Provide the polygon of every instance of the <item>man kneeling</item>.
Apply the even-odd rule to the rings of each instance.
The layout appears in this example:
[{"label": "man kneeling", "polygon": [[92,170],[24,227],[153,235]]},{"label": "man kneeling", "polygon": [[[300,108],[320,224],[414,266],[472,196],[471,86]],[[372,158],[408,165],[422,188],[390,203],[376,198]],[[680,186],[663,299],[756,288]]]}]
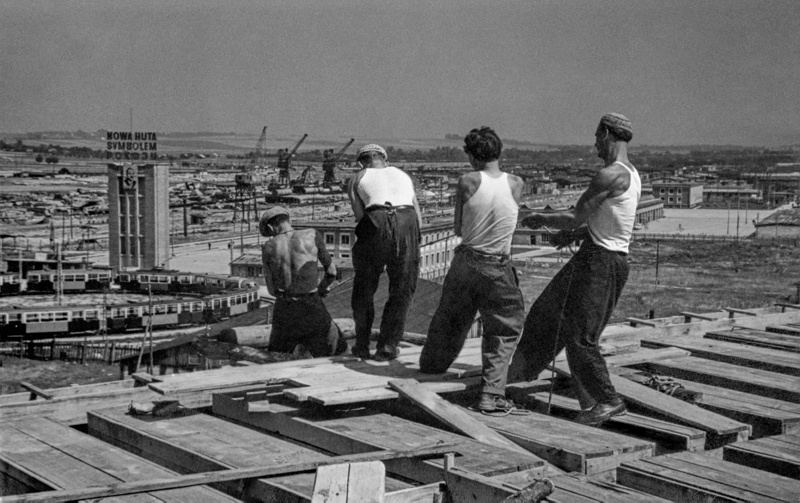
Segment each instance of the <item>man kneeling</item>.
[{"label": "man kneeling", "polygon": [[[260,235],[273,238],[262,245],[262,262],[267,288],[270,294],[276,297],[269,349],[273,351],[292,353],[300,343],[314,357],[330,356],[345,353],[347,345],[339,329],[333,321],[322,300],[336,276],[336,268],[319,232],[313,229],[295,230],[291,225],[288,209],[280,206],[273,206],[262,215],[259,225]],[[322,263],[326,274],[318,285],[318,261]]]}]

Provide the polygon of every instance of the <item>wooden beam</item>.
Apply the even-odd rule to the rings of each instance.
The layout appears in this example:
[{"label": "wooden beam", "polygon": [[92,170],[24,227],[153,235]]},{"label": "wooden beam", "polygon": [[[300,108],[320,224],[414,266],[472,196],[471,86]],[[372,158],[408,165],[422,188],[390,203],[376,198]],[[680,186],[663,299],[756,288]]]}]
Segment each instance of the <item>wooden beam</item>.
[{"label": "wooden beam", "polygon": [[641,325],[653,328],[657,328],[659,325],[655,322],[638,318],[633,317],[629,317],[625,320],[630,323],[631,326],[635,327]]},{"label": "wooden beam", "polygon": [[20,382],[20,386],[26,389],[31,392],[30,400],[35,400],[38,396],[46,400],[50,400],[54,397],[51,394],[46,392],[38,387],[31,384],[27,382],[23,381],[24,382]]},{"label": "wooden beam", "polygon": [[715,321],[718,319],[707,315],[703,315],[691,312],[685,311],[687,312],[681,312],[680,315],[684,316],[685,322],[689,323],[695,318],[700,320],[709,321]]},{"label": "wooden beam", "polygon": [[389,385],[402,396],[408,399],[439,420],[458,431],[469,437],[484,443],[503,447],[513,451],[530,454],[530,452],[515,444],[485,425],[473,419],[457,406],[446,401],[433,392],[423,387],[420,383],[413,379],[389,380]]},{"label": "wooden beam", "polygon": [[734,314],[743,314],[749,316],[758,316],[759,314],[750,310],[741,309],[728,307],[722,308],[729,313],[729,318],[734,318]]},{"label": "wooden beam", "polygon": [[235,469],[200,473],[169,478],[156,479],[147,481],[116,484],[104,487],[90,487],[73,490],[50,491],[13,496],[4,496],[3,503],[42,502],[60,502],[113,497],[171,489],[239,480],[285,475],[315,470],[320,467],[338,464],[406,458],[438,457],[453,450],[454,445],[449,443],[405,451],[383,451],[337,457],[282,466]]},{"label": "wooden beam", "polygon": [[[734,437],[732,441],[748,439],[750,434],[750,426],[732,420],[728,418],[705,410],[631,381],[621,376],[610,374],[611,381],[617,392],[628,401],[635,404],[687,425],[701,429],[720,437]],[[557,363],[556,371],[563,375],[571,376],[568,366],[562,363]]]},{"label": "wooden beam", "polygon": [[782,308],[782,312],[785,312],[786,308],[791,309],[800,310],[800,304],[779,303],[775,303],[774,305]]}]

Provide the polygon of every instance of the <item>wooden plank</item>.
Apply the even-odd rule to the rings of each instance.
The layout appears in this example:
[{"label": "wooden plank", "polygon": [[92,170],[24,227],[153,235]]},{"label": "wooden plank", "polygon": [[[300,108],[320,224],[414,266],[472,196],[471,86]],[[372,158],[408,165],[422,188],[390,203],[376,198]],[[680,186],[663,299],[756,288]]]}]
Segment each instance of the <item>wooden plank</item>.
[{"label": "wooden plank", "polygon": [[744,346],[737,343],[707,339],[687,338],[671,338],[667,339],[645,339],[641,341],[643,347],[676,347],[691,351],[691,356],[730,363],[737,365],[761,369],[800,377],[800,358],[793,354],[783,351],[752,346]]},{"label": "wooden plank", "polygon": [[344,503],[357,501],[383,503],[385,490],[385,467],[380,461],[322,466],[317,469],[311,500],[312,503]]},{"label": "wooden plank", "polygon": [[631,326],[635,327],[641,325],[648,327],[655,328],[660,325],[651,320],[646,320],[638,318],[633,317],[629,317],[625,319]]},{"label": "wooden plank", "polygon": [[[730,440],[746,440],[749,436],[749,426],[692,405],[616,375],[610,374],[611,381],[616,390],[625,400],[669,418],[684,424],[701,429],[721,439],[731,436],[737,437]],[[563,375],[571,376],[568,366],[564,364],[556,364],[556,371]],[[655,363],[649,363],[645,365],[652,365]]]},{"label": "wooden plank", "polygon": [[776,435],[788,433],[800,433],[800,405],[763,396],[686,380],[680,380],[686,390],[702,393],[703,397],[698,405],[703,408],[730,418],[740,422],[749,424],[753,427],[752,438],[758,438],[769,435]]},{"label": "wooden plank", "polygon": [[729,318],[734,318],[734,314],[741,314],[749,316],[758,316],[759,313],[750,310],[735,308],[727,307],[722,308],[729,313]]},{"label": "wooden plank", "polygon": [[[523,454],[511,453],[507,450],[483,444],[459,435],[384,414],[374,414],[368,417],[316,420],[288,416],[298,408],[271,403],[271,411],[253,407],[259,403],[242,401],[243,393],[216,393],[214,397],[213,413],[217,415],[228,417],[246,425],[307,443],[337,455],[353,454],[378,450],[406,450],[436,443],[458,444],[459,464],[471,471],[489,476],[524,469],[535,469],[541,475],[545,467],[545,462],[529,453]],[[441,461],[433,460],[418,462],[411,460],[389,461],[385,463],[389,472],[420,483],[427,484],[443,480]]]},{"label": "wooden plank", "polygon": [[480,442],[505,448],[516,452],[528,453],[528,451],[520,447],[469,416],[463,409],[444,400],[436,394],[420,385],[415,379],[389,380],[389,385],[402,396],[410,400],[437,419],[463,434]]},{"label": "wooden plank", "polygon": [[397,452],[389,451],[331,458],[274,466],[215,471],[146,481],[117,484],[105,487],[87,487],[75,490],[52,491],[4,498],[4,503],[35,502],[59,502],[112,497],[139,493],[241,480],[260,478],[314,470],[325,465],[411,457],[418,457],[445,454],[451,446],[447,445],[412,451]]},{"label": "wooden plank", "polygon": [[774,477],[769,481],[759,478],[760,474],[770,474],[724,461],[713,457],[689,453],[683,453],[679,455],[666,455],[624,464],[617,470],[618,482],[626,486],[655,495],[677,501],[762,501],[766,502],[787,501],[795,501],[800,487],[787,487],[784,481],[797,482],[787,478],[777,481]]},{"label": "wooden plank", "polygon": [[[130,482],[177,475],[172,472],[69,427],[44,418],[29,417],[24,420],[10,423],[10,427],[30,437],[32,442],[41,442],[64,454],[82,462],[92,469],[100,471],[119,481]],[[236,501],[221,492],[204,487],[187,488],[152,492],[151,496],[165,502],[206,501]]]},{"label": "wooden plank", "polygon": [[30,399],[35,400],[38,396],[46,400],[50,400],[54,397],[52,395],[37,387],[27,382],[23,381],[18,384],[22,387],[28,390],[31,394]]},{"label": "wooden plank", "polygon": [[778,436],[745,442],[734,443],[724,447],[723,456],[724,460],[777,474],[783,476],[800,480],[800,435],[782,435]]},{"label": "wooden plank", "polygon": [[722,362],[691,357],[645,363],[638,367],[655,373],[670,375],[677,378],[685,378],[699,382],[765,396],[795,403],[800,403],[800,377],[790,376],[774,372],[740,366]]},{"label": "wooden plank", "polygon": [[715,331],[707,332],[704,337],[710,339],[722,340],[761,347],[776,349],[793,352],[800,352],[800,340],[796,336],[786,335],[758,330],[739,328],[738,329],[729,331]]},{"label": "wooden plank", "polygon": [[654,443],[611,432],[536,413],[525,415],[500,417],[484,415],[473,411],[465,411],[472,417],[528,450],[567,471],[575,471],[585,474],[596,474],[613,470],[622,462],[654,455]]},{"label": "wooden plank", "polygon": [[645,348],[639,349],[635,352],[625,354],[610,356],[605,358],[607,366],[610,371],[620,367],[634,365],[650,361],[655,361],[680,357],[687,356],[691,353],[686,350],[678,348],[667,347],[665,348],[651,349]]},{"label": "wooden plank", "polygon": [[[329,390],[310,389],[304,392],[309,401],[325,406],[381,401],[392,400],[399,397],[398,393],[387,387],[375,387],[364,389]],[[481,377],[476,377],[438,382],[423,382],[424,387],[437,394],[473,390],[480,388],[482,382]]]},{"label": "wooden plank", "polygon": [[573,474],[568,474],[550,478],[556,487],[554,492],[548,497],[548,501],[555,503],[578,502],[592,503],[596,502],[635,503],[666,503],[668,500],[611,482],[596,480],[590,477]]},{"label": "wooden plank", "polygon": [[[701,451],[705,449],[706,433],[701,430],[629,412],[625,415],[613,417],[603,424],[602,428],[617,432],[651,440],[670,451],[678,450]],[[573,420],[581,411],[578,400],[555,394],[552,397],[552,410]],[[526,405],[542,413],[546,413],[546,407],[549,397],[548,393],[539,392],[529,395]]]},{"label": "wooden plank", "polygon": [[766,327],[767,332],[779,334],[796,336],[800,336],[800,327],[788,325],[771,325]]},{"label": "wooden plank", "polygon": [[711,316],[694,313],[692,312],[684,311],[679,314],[684,316],[685,322],[690,323],[694,319],[706,321],[714,321],[718,319]]}]

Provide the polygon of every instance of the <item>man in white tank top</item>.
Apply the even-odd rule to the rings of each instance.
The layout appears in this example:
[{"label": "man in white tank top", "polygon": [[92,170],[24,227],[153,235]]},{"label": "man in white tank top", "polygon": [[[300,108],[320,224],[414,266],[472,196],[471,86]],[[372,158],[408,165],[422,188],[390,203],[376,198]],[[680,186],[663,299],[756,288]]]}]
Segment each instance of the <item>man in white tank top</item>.
[{"label": "man in white tank top", "polygon": [[364,358],[370,357],[370,336],[375,314],[373,299],[382,273],[385,267],[389,280],[389,297],[383,310],[374,360],[383,361],[395,359],[399,353],[398,345],[403,336],[407,312],[410,307],[419,273],[420,252],[419,247],[421,215],[411,178],[400,169],[387,165],[387,153],[380,145],[371,144],[360,148],[356,160],[363,168],[348,182],[348,193],[357,223],[355,231],[356,239],[353,249],[354,280],[351,301],[356,329],[356,342],[352,349],[354,355]]},{"label": "man in white tank top", "polygon": [[600,336],[612,314],[628,276],[627,255],[641,189],[639,175],[628,159],[627,146],[632,137],[631,121],[619,114],[611,113],[602,117],[595,133],[597,154],[606,164],[592,180],[588,189],[580,197],[573,211],[554,213],[532,213],[522,220],[523,225],[535,229],[551,227],[562,231],[554,237],[554,244],[561,247],[578,240],[584,241],[579,250],[551,281],[531,308],[526,319],[523,334],[509,372],[511,381],[536,379],[539,374],[561,349],[566,348],[567,359],[584,411],[580,419],[585,424],[598,425],[611,417],[626,413],[626,407],[611,383],[606,365],[598,346]]},{"label": "man in white tank top", "polygon": [[504,398],[509,362],[515,349],[523,326],[524,302],[510,258],[511,240],[516,225],[523,182],[519,177],[501,171],[498,163],[503,143],[492,129],[485,127],[473,130],[466,136],[464,149],[474,170],[460,178],[456,194],[455,217],[455,234],[462,237],[462,244],[458,246],[443,285],[442,297],[430,325],[420,359],[420,370],[425,373],[443,373],[453,363],[462,348],[469,330],[478,311],[483,323],[482,348],[483,380],[480,400],[476,408],[485,413],[508,413],[514,405]]}]

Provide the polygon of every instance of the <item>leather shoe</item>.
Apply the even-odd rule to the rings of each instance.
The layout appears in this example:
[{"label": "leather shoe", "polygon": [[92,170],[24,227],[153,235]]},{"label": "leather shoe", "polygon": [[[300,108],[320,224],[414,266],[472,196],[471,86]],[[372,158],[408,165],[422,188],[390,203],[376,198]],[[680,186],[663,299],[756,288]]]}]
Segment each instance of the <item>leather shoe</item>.
[{"label": "leather shoe", "polygon": [[599,403],[586,413],[582,414],[578,420],[579,423],[594,426],[598,426],[612,417],[620,415],[626,414],[627,410],[624,403],[620,398],[614,401],[605,403]]},{"label": "leather shoe", "polygon": [[351,355],[364,359],[369,359],[371,355],[369,347],[360,347],[356,345],[351,348]]}]

